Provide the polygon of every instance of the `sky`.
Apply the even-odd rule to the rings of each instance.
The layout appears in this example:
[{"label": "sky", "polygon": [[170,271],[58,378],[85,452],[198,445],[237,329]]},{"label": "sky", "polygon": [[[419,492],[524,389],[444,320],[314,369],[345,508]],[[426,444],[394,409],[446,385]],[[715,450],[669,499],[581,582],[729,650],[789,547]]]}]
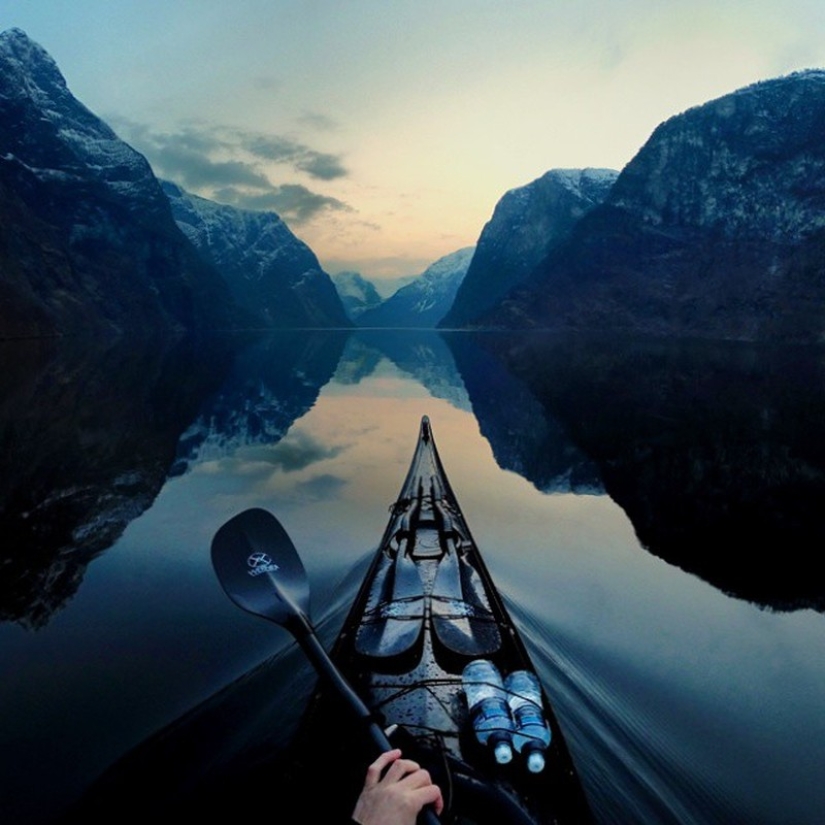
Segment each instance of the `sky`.
[{"label": "sky", "polygon": [[756,81],[825,64],[825,4],[820,0],[508,0],[68,0],[0,0],[0,28],[20,27],[54,57],[74,95],[149,159],[156,173],[197,194],[244,208],[275,210],[314,251],[328,273],[354,269],[385,287],[397,278],[418,274],[437,258],[474,243],[502,194],[555,168],[624,167],[662,120]]}]

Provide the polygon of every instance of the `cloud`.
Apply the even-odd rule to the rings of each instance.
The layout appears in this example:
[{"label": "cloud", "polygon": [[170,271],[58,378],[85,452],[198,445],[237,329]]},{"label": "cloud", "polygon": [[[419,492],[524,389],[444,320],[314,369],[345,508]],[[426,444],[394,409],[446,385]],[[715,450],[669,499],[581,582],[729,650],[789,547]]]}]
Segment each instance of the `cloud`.
[{"label": "cloud", "polygon": [[293,162],[307,148],[285,137],[275,135],[253,134],[245,132],[236,132],[238,144],[251,154],[259,158],[279,163],[286,163]]},{"label": "cloud", "polygon": [[172,143],[155,148],[148,156],[155,170],[162,177],[176,180],[187,189],[199,189],[231,186],[267,189],[272,186],[267,177],[253,166],[241,161],[228,160],[224,161],[214,160],[204,154],[189,150],[185,146]]},{"label": "cloud", "polygon": [[352,212],[352,208],[338,199],[316,193],[299,184],[287,184],[279,186],[270,186],[266,191],[249,192],[239,187],[230,186],[215,190],[214,197],[217,201],[244,209],[264,211],[275,211],[288,222],[298,224],[307,222],[319,213],[328,210]]},{"label": "cloud", "polygon": [[304,172],[316,179],[327,180],[346,177],[348,173],[339,155],[319,152],[311,149],[303,144],[281,136],[239,133],[240,144],[253,156],[277,163],[291,164],[295,169]]},{"label": "cloud", "polygon": [[268,464],[278,468],[287,473],[303,470],[318,462],[334,458],[344,450],[345,446],[325,445],[314,437],[299,430],[291,434],[289,438],[283,440],[274,445],[256,445],[243,451],[243,460],[252,460]]},{"label": "cloud", "polygon": [[333,119],[323,114],[315,112],[307,111],[299,117],[299,122],[306,126],[319,131],[334,131],[338,129],[338,123]]},{"label": "cloud", "polygon": [[340,495],[341,488],[345,486],[347,482],[341,478],[327,473],[297,484],[295,490],[296,494],[296,498],[317,502],[321,501],[336,500]]},{"label": "cloud", "polygon": [[281,79],[277,77],[269,75],[261,75],[253,78],[253,83],[254,87],[270,92],[279,92],[283,87],[283,83]]},{"label": "cloud", "polygon": [[301,224],[326,211],[355,211],[336,198],[313,191],[301,183],[273,184],[266,170],[267,165],[276,164],[288,166],[316,181],[329,181],[344,177],[348,174],[340,155],[316,151],[305,144],[284,136],[258,133],[205,124],[185,125],[173,131],[154,131],[145,126],[120,119],[116,124],[128,140],[146,155],[156,173],[202,196],[245,209],[274,211],[290,223]]},{"label": "cloud", "polygon": [[332,180],[337,178],[344,177],[348,174],[339,157],[335,155],[309,151],[302,159],[296,162],[296,168],[307,173],[314,178],[324,180]]}]

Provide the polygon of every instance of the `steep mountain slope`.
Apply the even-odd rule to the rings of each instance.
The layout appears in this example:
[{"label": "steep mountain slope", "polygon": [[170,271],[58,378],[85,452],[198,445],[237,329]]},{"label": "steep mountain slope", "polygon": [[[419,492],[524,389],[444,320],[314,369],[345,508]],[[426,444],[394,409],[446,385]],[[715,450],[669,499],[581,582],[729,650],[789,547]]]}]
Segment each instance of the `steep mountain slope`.
[{"label": "steep mountain slope", "polygon": [[110,128],[73,97],[52,58],[18,29],[0,33],[0,337],[69,333],[90,330],[124,331],[224,327],[233,324],[237,314],[225,284],[214,270],[204,264],[174,224],[168,203],[146,160],[119,139]]},{"label": "steep mountain slope", "polygon": [[472,263],[441,326],[462,326],[489,309],[515,285],[526,279],[538,263],[554,248],[569,237],[572,228],[580,218],[603,201],[617,177],[617,171],[602,169],[566,170],[554,169],[525,186],[507,192],[496,205],[492,218],[483,228]]},{"label": "steep mountain slope", "polygon": [[298,239],[276,213],[244,210],[210,201],[188,193],[174,183],[162,182],[163,190],[169,199],[176,222],[185,235],[201,253],[223,276],[238,304],[254,316],[259,325],[267,327],[344,327],[351,326],[331,279],[321,268],[316,256],[307,245]]},{"label": "steep mountain slope", "polygon": [[475,247],[467,247],[442,257],[425,270],[417,279],[401,288],[379,306],[363,313],[357,320],[360,327],[409,327],[432,328],[438,325],[451,305],[473,257]]},{"label": "steep mountain slope", "polygon": [[382,302],[382,298],[373,284],[356,272],[344,271],[331,276],[340,297],[346,313],[350,320],[355,321],[363,312],[376,307]]},{"label": "steep mountain slope", "polygon": [[781,338],[799,340],[820,340],[825,330],[825,141],[825,71],[813,70],[751,86],[677,116],[662,124],[622,173],[605,202],[577,224],[569,242],[550,254],[531,276],[529,285],[515,290],[481,322],[501,326],[623,330],[661,335],[683,335],[746,339]]}]

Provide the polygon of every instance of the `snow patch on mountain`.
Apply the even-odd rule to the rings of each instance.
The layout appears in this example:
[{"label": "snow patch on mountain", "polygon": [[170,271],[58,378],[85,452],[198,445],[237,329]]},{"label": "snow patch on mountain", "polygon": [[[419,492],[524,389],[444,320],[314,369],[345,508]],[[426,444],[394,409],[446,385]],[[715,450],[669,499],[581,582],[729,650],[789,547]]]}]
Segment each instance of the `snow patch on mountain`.
[{"label": "snow patch on mountain", "polygon": [[3,67],[3,79],[0,83],[0,93],[6,103],[37,108],[39,115],[39,128],[49,127],[56,140],[61,141],[63,150],[59,153],[35,140],[22,123],[17,139],[18,151],[5,153],[26,159],[28,167],[40,178],[70,173],[73,166],[86,178],[91,174],[119,195],[133,193],[139,197],[157,195],[154,177],[146,159],[120,139],[111,128],[73,97],[56,63],[47,52],[19,29],[11,29],[0,33],[0,63]]},{"label": "snow patch on mountain", "polygon": [[193,244],[222,274],[239,305],[257,317],[265,326],[302,327],[350,326],[340,299],[331,280],[308,245],[295,236],[286,224],[275,212],[246,210],[208,200],[187,192],[173,182],[163,181],[162,185],[179,228]]}]

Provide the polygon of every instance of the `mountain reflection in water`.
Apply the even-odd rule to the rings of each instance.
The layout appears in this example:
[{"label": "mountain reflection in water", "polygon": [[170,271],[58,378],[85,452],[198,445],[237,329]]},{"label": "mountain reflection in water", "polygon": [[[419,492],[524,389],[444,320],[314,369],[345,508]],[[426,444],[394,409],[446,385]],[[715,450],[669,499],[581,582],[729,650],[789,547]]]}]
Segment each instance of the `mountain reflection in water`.
[{"label": "mountain reflection in water", "polygon": [[214,388],[231,357],[229,350],[204,347],[196,351],[191,340],[136,345],[71,340],[63,345],[47,340],[0,345],[0,431],[2,435],[3,472],[0,476],[0,517],[5,549],[0,552],[0,618],[34,628],[42,627],[79,587],[87,563],[113,544],[127,524],[148,508],[164,482],[182,429],[196,412],[205,393]]},{"label": "mountain reflection in water", "polygon": [[11,822],[49,821],[84,796],[83,821],[111,818],[125,795],[147,806],[203,811],[252,775],[268,776],[282,757],[313,682],[312,673],[283,633],[231,607],[217,586],[207,557],[210,537],[224,520],[245,507],[264,506],[276,513],[293,536],[311,577],[316,620],[327,643],[336,635],[405,474],[421,415],[429,414],[446,468],[488,566],[510,605],[553,701],[599,822],[814,822],[825,801],[818,778],[825,753],[823,590],[812,560],[823,539],[818,510],[825,477],[823,362],[820,351],[759,351],[753,347],[557,341],[542,336],[289,332],[251,341],[177,341],[154,347],[4,345],[0,413],[4,463],[0,515],[7,540],[0,554],[0,654],[7,670],[0,689],[7,718],[0,740],[4,761],[0,797]]},{"label": "mountain reflection in water", "polygon": [[574,442],[596,464],[607,493],[626,511],[643,546],[667,561],[695,573],[726,592],[778,610],[808,607],[825,611],[825,593],[816,552],[825,545],[825,521],[817,515],[825,496],[825,359],[821,350],[697,342],[672,345],[633,342],[620,346],[590,341],[558,343],[539,336],[508,340],[503,336],[485,341],[523,379],[548,416],[559,421]]}]

